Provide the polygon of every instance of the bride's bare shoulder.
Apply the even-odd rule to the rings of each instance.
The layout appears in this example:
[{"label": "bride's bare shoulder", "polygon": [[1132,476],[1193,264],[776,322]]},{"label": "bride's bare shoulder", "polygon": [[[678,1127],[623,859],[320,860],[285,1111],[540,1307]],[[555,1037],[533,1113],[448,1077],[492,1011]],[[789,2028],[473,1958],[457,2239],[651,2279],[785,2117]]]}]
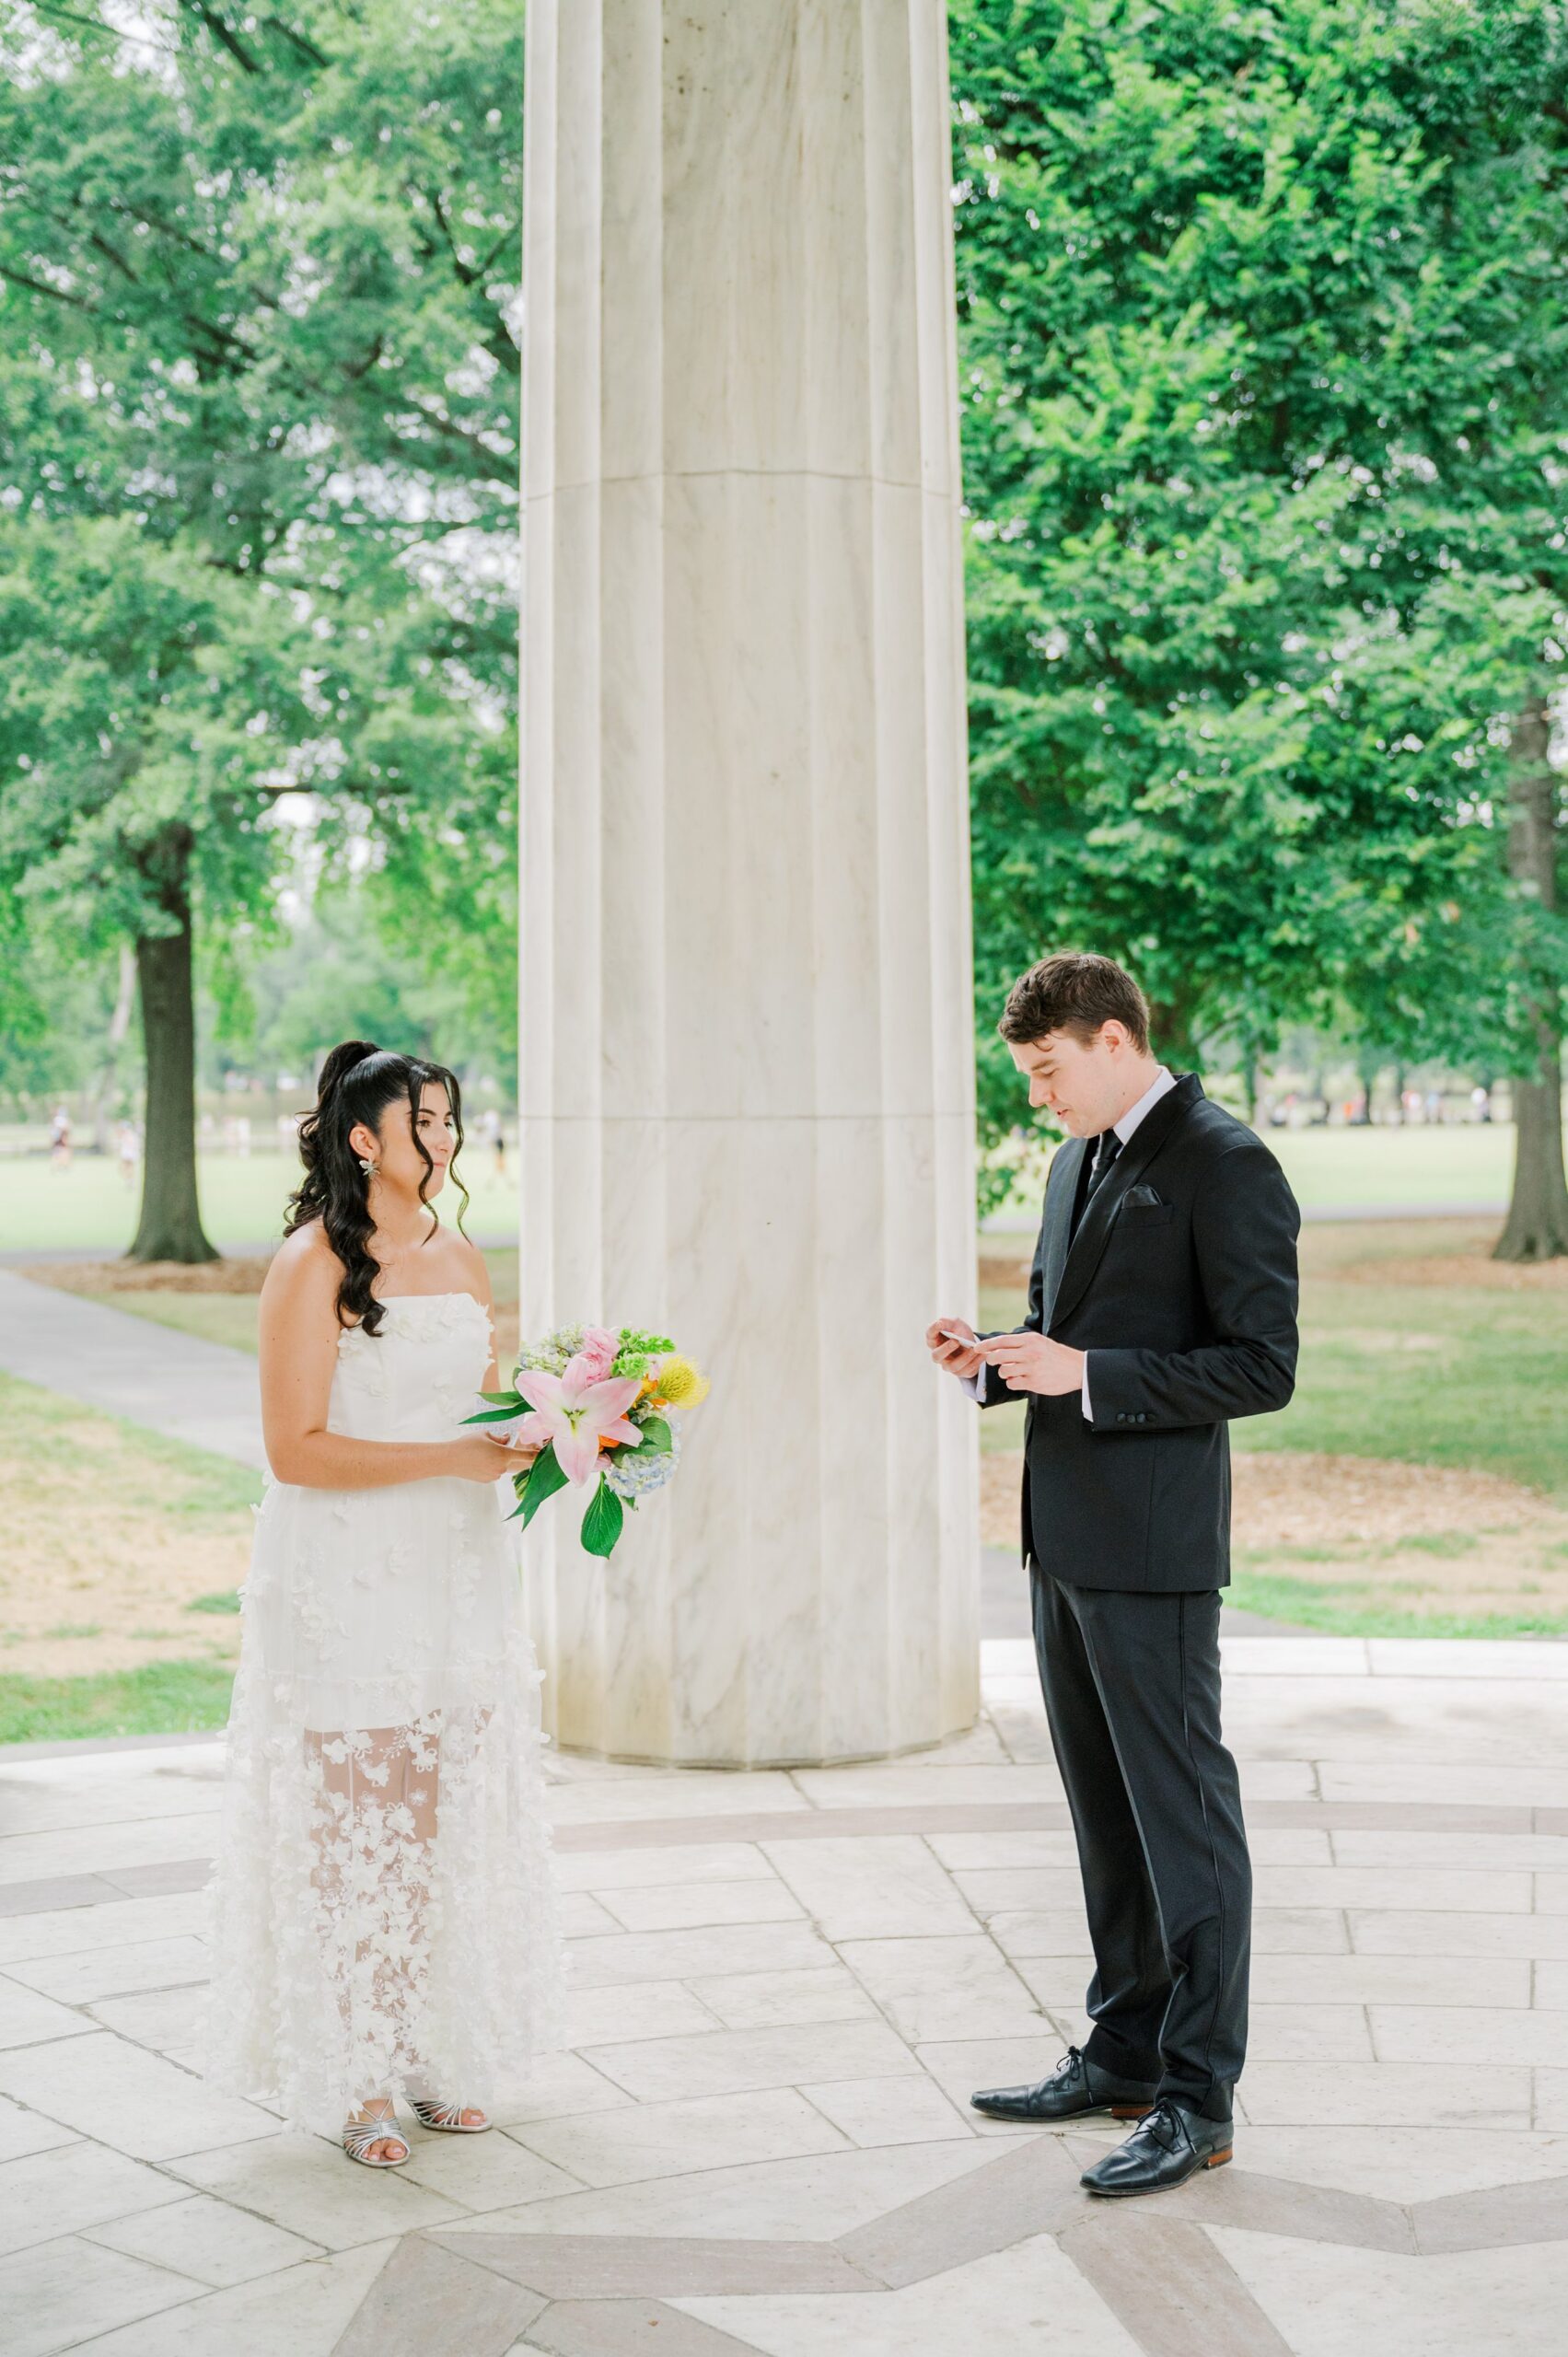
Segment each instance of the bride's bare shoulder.
[{"label": "bride's bare shoulder", "polygon": [[273,1309],[334,1299],[343,1276],[343,1265],[329,1242],[320,1220],[311,1220],[285,1238],[273,1256],[262,1283],[262,1303]]}]

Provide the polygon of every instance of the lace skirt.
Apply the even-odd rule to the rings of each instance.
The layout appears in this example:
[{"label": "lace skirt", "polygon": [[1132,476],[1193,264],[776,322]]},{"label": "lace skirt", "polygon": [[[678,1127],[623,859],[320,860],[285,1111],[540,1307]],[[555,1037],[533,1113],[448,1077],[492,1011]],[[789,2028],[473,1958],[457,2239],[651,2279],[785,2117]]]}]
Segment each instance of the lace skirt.
[{"label": "lace skirt", "polygon": [[520,1617],[517,1578],[494,1492],[434,1480],[375,1492],[337,1493],[270,1486],[260,1515],[229,1726],[227,1784],[211,1900],[212,1983],[205,2038],[207,2076],[226,2093],[277,2098],[290,2125],[330,2134],[368,2095],[430,2094],[497,2111],[525,2085],[533,2058],[559,2041],[562,1953],[540,1770],[537,1668]]}]

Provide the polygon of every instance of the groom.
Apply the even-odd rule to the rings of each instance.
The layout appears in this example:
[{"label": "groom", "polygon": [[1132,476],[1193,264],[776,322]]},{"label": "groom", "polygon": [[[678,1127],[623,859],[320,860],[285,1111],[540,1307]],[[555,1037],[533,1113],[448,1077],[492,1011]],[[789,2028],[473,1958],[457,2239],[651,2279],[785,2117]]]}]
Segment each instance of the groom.
[{"label": "groom", "polygon": [[1141,2124],[1082,2177],[1091,2193],[1121,2197],[1155,2191],[1231,2157],[1233,2086],[1244,2062],[1251,1877],[1235,1763],[1220,1738],[1219,1592],[1229,1579],[1229,1419],[1283,1408],[1295,1386],[1299,1213],[1278,1163],[1254,1132],[1150,1056],[1147,1002],[1130,975],[1103,957],[1051,957],[1013,984],[999,1028],[1030,1096],[1068,1134],[1051,1162],[1024,1327],[981,1339],[959,1318],[940,1318],[926,1335],[932,1356],[988,1407],[1028,1394],[1022,1523],[1037,1653],[1051,1732],[1076,1838],[1096,1968],[1086,1994],[1092,2034],[1039,2084],[977,2093],[974,2107],[993,2118],[1054,2123],[1104,2111]]}]

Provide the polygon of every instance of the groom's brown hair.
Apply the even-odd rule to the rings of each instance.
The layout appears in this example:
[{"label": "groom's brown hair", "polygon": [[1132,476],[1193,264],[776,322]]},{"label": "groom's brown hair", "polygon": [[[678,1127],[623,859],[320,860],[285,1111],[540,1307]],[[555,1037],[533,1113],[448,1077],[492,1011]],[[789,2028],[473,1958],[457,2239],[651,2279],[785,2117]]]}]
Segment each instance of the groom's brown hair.
[{"label": "groom's brown hair", "polygon": [[1145,997],[1134,980],[1110,958],[1092,954],[1065,952],[1043,959],[1011,986],[998,1029],[1003,1039],[1012,1044],[1035,1043],[1056,1030],[1066,1030],[1086,1042],[1112,1018],[1123,1024],[1139,1052],[1148,1051],[1149,1011]]}]

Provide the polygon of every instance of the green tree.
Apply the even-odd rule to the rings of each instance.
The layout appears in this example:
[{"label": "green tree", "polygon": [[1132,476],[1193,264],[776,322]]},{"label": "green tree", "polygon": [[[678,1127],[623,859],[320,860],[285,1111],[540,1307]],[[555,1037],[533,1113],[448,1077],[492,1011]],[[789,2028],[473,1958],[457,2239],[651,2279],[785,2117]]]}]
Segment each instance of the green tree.
[{"label": "green tree", "polygon": [[[958,0],[952,15],[960,196],[957,215],[967,493],[978,987],[989,1011],[1005,977],[1051,944],[1089,943],[1128,961],[1150,989],[1160,1047],[1184,1059],[1222,1032],[1263,1053],[1287,1021],[1328,1022],[1347,1007],[1391,1053],[1505,1055],[1520,1076],[1520,1207],[1502,1248],[1525,1256],[1568,1249],[1558,1087],[1568,945],[1551,900],[1564,815],[1538,718],[1561,679],[1568,582],[1559,480],[1568,443],[1568,152],[1563,11],[1540,0]],[[1014,1109],[994,1051],[983,1051],[981,1093],[993,1136]]]},{"label": "green tree", "polygon": [[135,941],[147,1065],[147,1150],[138,1257],[204,1258],[194,1167],[192,937],[266,922],[284,846],[268,819],[279,795],[311,795],[328,859],[378,845],[385,911],[438,843],[448,908],[459,920],[495,914],[514,795],[516,418],[521,14],[497,0],[411,16],[394,0],[305,0],[262,17],[206,0],[182,0],[127,35],[94,10],[0,3],[0,876],[28,900],[28,924],[99,953],[118,935]]}]

